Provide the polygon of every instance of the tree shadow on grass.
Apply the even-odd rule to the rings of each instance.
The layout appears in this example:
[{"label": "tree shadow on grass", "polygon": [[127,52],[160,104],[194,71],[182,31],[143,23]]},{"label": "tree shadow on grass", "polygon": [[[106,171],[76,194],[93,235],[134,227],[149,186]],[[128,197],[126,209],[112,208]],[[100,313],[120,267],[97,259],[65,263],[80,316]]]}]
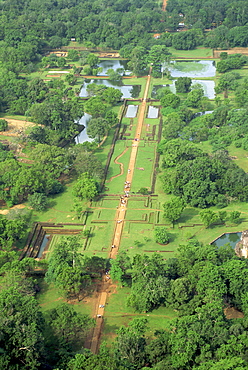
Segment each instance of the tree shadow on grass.
[{"label": "tree shadow on grass", "polygon": [[45,210],[45,211],[49,209],[50,208],[52,208],[56,206],[57,202],[54,200],[49,200],[47,204],[47,206]]},{"label": "tree shadow on grass", "polygon": [[188,220],[191,220],[194,216],[198,215],[199,211],[197,209],[193,208],[186,208],[183,212],[179,219],[178,219],[177,223],[186,223],[190,221]]},{"label": "tree shadow on grass", "polygon": [[177,237],[175,233],[168,233],[169,235],[169,241],[168,245],[176,240],[176,236]]},{"label": "tree shadow on grass", "polygon": [[115,325],[112,325],[108,324],[108,318],[105,318],[104,323],[104,331],[106,335],[115,335],[117,330],[119,329],[119,326]]},{"label": "tree shadow on grass", "polygon": [[135,241],[134,244],[135,247],[140,248],[144,246],[145,244],[141,242],[137,241]]}]

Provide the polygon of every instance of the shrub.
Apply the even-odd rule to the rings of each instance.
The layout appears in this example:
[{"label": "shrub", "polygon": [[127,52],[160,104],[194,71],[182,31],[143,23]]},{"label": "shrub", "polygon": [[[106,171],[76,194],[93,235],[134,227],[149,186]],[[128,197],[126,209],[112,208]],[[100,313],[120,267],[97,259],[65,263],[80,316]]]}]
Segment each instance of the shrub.
[{"label": "shrub", "polygon": [[139,189],[138,192],[139,193],[145,195],[149,194],[149,192],[147,188],[143,187]]},{"label": "shrub", "polygon": [[165,227],[155,227],[155,239],[156,243],[165,244],[167,244],[169,241],[169,235]]},{"label": "shrub", "polygon": [[0,131],[6,131],[8,127],[8,122],[4,119],[0,119]]},{"label": "shrub", "polygon": [[47,207],[47,198],[45,194],[41,193],[35,193],[33,194],[28,196],[28,202],[29,204],[34,210],[39,211],[44,211]]}]

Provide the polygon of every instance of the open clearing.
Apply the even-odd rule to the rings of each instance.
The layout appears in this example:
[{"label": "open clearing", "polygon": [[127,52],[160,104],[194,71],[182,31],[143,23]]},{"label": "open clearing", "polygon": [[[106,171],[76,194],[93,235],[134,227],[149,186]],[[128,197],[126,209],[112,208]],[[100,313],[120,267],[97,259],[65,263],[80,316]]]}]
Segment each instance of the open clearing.
[{"label": "open clearing", "polygon": [[29,127],[33,127],[37,125],[37,124],[34,123],[29,121],[26,121],[15,119],[4,117],[4,118],[8,123],[8,127],[7,131],[2,131],[1,130],[0,135],[7,136],[18,136],[22,133]]}]

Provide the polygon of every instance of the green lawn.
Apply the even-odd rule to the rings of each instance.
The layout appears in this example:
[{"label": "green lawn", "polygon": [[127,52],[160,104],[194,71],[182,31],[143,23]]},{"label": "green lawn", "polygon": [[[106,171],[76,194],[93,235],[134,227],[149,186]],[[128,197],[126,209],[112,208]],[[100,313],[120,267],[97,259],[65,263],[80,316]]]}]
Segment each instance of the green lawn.
[{"label": "green lawn", "polygon": [[193,50],[176,50],[175,48],[171,47],[168,48],[173,58],[182,58],[195,59],[195,60],[203,58],[212,58],[213,54],[212,55],[212,50],[211,48],[199,47]]},{"label": "green lawn", "polygon": [[[43,312],[46,312],[57,307],[58,306],[63,303],[66,303],[66,301],[63,297],[54,286],[55,285],[50,285],[46,284],[42,278],[39,282],[39,285],[41,289],[39,293],[36,296],[38,303],[40,307]],[[77,312],[79,312],[82,314],[86,314],[90,315],[94,308],[92,299],[87,298],[86,299],[80,302],[73,302],[73,306]]]},{"label": "green lawn", "polygon": [[134,309],[126,306],[127,298],[130,293],[130,288],[122,288],[118,287],[115,293],[111,294],[106,306],[104,316],[104,323],[103,334],[101,340],[107,342],[108,345],[112,343],[116,335],[116,331],[121,325],[127,326],[131,320],[137,317],[145,317],[148,321],[148,329],[146,334],[149,338],[153,337],[156,330],[168,328],[170,324],[173,319],[177,318],[177,312],[169,308],[163,307],[156,309],[151,312],[145,314],[143,313],[141,314],[134,311]]},{"label": "green lawn", "polygon": [[135,168],[133,179],[131,186],[131,190],[136,193],[141,187],[145,187],[149,189],[150,190],[151,189],[153,172],[154,170],[154,163],[156,152],[156,143],[149,142],[145,142],[144,146],[140,146],[138,147],[138,151],[136,159]]},{"label": "green lawn", "polygon": [[[74,182],[70,182],[72,183],[67,184],[63,193],[53,196],[49,196],[49,207],[46,211],[42,212],[33,211],[33,220],[36,222],[56,222],[54,223],[63,222],[79,222],[73,209],[73,186]],[[85,202],[85,207],[87,204]]]}]

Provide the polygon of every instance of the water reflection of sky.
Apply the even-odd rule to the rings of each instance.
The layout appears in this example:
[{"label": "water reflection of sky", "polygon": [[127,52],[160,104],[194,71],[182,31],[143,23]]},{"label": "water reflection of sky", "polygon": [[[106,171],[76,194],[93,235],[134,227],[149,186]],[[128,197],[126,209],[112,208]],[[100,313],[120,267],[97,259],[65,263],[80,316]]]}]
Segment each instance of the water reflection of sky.
[{"label": "water reflection of sky", "polygon": [[158,118],[158,115],[159,111],[158,107],[153,106],[149,106],[147,116],[147,118],[151,118],[154,119]]},{"label": "water reflection of sky", "polygon": [[44,237],[38,253],[37,258],[41,258],[45,248],[46,247],[49,240],[49,236],[51,236],[46,234]]},{"label": "water reflection of sky", "polygon": [[200,61],[175,61],[164,67],[168,68],[171,73],[171,76],[175,78],[180,77],[200,78],[201,77],[214,77],[216,73],[216,71],[215,62],[211,61],[202,60]]},{"label": "water reflection of sky", "polygon": [[[203,88],[204,92],[204,96],[208,97],[210,99],[214,99],[215,97],[215,92],[214,88],[215,86],[215,82],[211,80],[192,80],[192,85],[199,84]],[[170,85],[169,86],[170,90],[174,93],[176,93],[175,81],[172,81],[174,82]]]},{"label": "water reflection of sky", "polygon": [[126,115],[124,116],[128,118],[132,118],[136,117],[138,109],[138,105],[129,105],[127,108]]},{"label": "water reflection of sky", "polygon": [[103,60],[97,65],[103,69],[102,72],[98,73],[98,75],[102,76],[106,76],[107,74],[107,70],[110,69],[116,70],[119,68],[123,68],[125,71],[125,75],[130,75],[131,73],[132,72],[127,69],[127,65],[128,61],[126,60],[117,60],[111,59],[113,60]]},{"label": "water reflection of sky", "polygon": [[90,120],[92,116],[87,113],[84,113],[84,114],[81,118],[78,123],[85,126],[85,128],[81,131],[79,135],[76,136],[75,140],[76,144],[81,144],[86,141],[92,142],[94,139],[88,137],[87,132],[87,124],[89,120]]},{"label": "water reflection of sky", "polygon": [[106,79],[107,80],[101,79],[92,79],[88,82],[84,82],[84,83],[80,92],[79,96],[82,97],[87,97],[88,95],[87,90],[87,86],[92,83],[94,83],[98,85],[103,85],[107,87],[113,87],[121,91],[123,95],[122,97],[125,98],[138,98],[141,87],[140,85],[135,85],[133,86],[129,85],[125,85],[117,86],[119,85],[113,83]]}]

